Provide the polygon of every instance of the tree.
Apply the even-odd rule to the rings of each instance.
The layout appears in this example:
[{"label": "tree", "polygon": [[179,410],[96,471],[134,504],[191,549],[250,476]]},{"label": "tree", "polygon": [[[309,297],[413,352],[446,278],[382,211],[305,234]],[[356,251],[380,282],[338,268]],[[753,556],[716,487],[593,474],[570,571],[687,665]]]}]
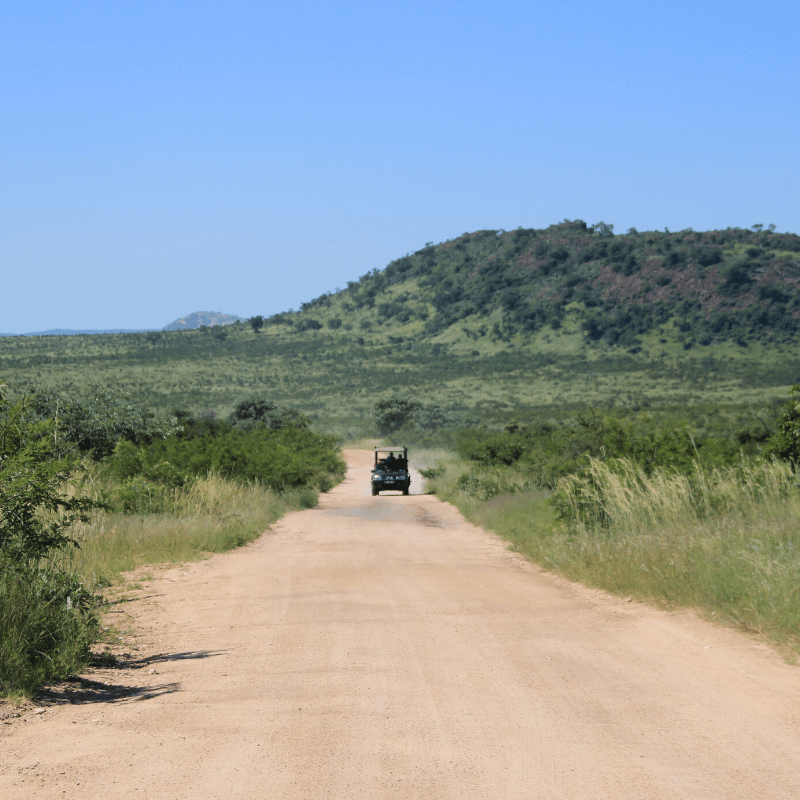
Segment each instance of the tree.
[{"label": "tree", "polygon": [[297,332],[303,332],[306,330],[319,330],[323,327],[321,323],[317,320],[313,318],[306,319],[301,319],[298,323],[296,327]]},{"label": "tree", "polygon": [[248,321],[252,328],[255,333],[258,333],[264,325],[265,321],[262,315],[250,317]]},{"label": "tree", "polygon": [[395,393],[375,403],[373,410],[373,419],[381,435],[387,435],[408,428],[431,430],[444,427],[448,424],[448,418],[441,406],[434,404],[426,405],[402,393]]},{"label": "tree", "polygon": [[609,238],[614,236],[613,230],[615,225],[609,224],[601,221],[592,226],[595,233],[604,238]]},{"label": "tree", "polygon": [[373,410],[373,418],[381,435],[386,435],[397,431],[412,424],[416,416],[422,408],[422,404],[403,394],[395,393],[375,403]]},{"label": "tree", "polygon": [[444,428],[449,422],[449,416],[439,404],[429,404],[427,405],[422,405],[415,416],[416,425],[423,430],[434,430]]},{"label": "tree", "polygon": [[296,409],[278,406],[265,398],[258,395],[251,395],[239,401],[235,406],[229,419],[236,429],[247,430],[255,427],[260,424],[274,430],[291,427],[306,429],[310,426],[310,420]]}]

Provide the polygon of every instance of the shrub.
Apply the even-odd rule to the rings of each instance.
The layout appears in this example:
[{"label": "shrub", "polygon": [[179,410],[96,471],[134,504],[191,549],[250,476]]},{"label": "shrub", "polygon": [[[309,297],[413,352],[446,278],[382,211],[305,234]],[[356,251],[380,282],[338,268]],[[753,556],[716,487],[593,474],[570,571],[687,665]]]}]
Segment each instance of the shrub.
[{"label": "shrub", "polygon": [[0,383],[0,552],[5,558],[21,564],[34,563],[54,550],[65,549],[75,544],[67,532],[74,521],[87,519],[87,513],[97,504],[90,500],[65,496],[64,486],[77,466],[75,454],[62,451],[59,445],[55,424],[52,420],[33,421],[27,413],[29,401],[25,399],[13,404],[8,401],[6,384]]},{"label": "shrub", "polygon": [[791,399],[784,405],[782,414],[778,422],[778,428],[775,434],[767,441],[764,451],[765,458],[774,457],[790,461],[796,465],[800,459],[800,385],[795,385],[790,391]]},{"label": "shrub", "polygon": [[410,431],[432,431],[445,428],[452,423],[452,419],[439,404],[424,404],[411,398],[407,395],[399,393],[394,393],[381,400],[377,401],[373,407],[373,420],[380,434],[387,435],[403,430]]},{"label": "shrub", "polygon": [[280,407],[264,398],[257,395],[252,395],[237,402],[229,419],[235,428],[246,430],[260,423],[273,430],[289,427],[309,428],[310,420],[294,408]]},{"label": "shrub", "polygon": [[88,511],[99,505],[91,499],[67,497],[66,486],[76,466],[75,455],[61,452],[53,420],[33,420],[28,399],[11,404],[6,385],[0,382],[0,694],[30,693],[44,680],[69,674],[88,655],[88,647],[97,624],[92,608],[92,598],[73,573],[54,564],[52,555],[76,546],[70,535],[70,526],[77,521],[88,522]]},{"label": "shrub", "polygon": [[121,443],[108,462],[107,468],[119,484],[114,497],[109,498],[116,507],[133,512],[145,509],[158,510],[165,499],[164,488],[187,486],[197,477],[215,472],[226,478],[257,483],[279,492],[289,489],[307,487],[327,491],[344,473],[344,464],[338,456],[335,439],[297,427],[271,429],[262,424],[246,430],[225,429],[214,435],[185,439],[173,437],[156,442],[147,447],[136,447],[130,443]]},{"label": "shrub", "polygon": [[416,415],[422,409],[422,404],[403,394],[395,393],[383,399],[376,402],[373,408],[373,419],[381,435],[388,435],[412,424]]},{"label": "shrub", "polygon": [[91,454],[94,460],[100,460],[110,455],[117,443],[123,439],[143,444],[178,431],[178,420],[171,416],[157,416],[152,412],[133,406],[127,393],[92,385],[90,398],[84,401],[51,389],[35,388],[25,405],[27,414],[37,421],[54,420],[54,437],[67,445],[72,445],[82,453]]}]

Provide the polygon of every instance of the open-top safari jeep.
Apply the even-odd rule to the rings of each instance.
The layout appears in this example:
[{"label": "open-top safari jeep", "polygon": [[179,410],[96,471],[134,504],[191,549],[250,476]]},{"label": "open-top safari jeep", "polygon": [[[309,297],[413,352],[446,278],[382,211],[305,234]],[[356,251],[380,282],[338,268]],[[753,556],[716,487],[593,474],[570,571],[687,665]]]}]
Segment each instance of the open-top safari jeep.
[{"label": "open-top safari jeep", "polygon": [[409,494],[410,476],[408,468],[407,447],[392,446],[394,447],[375,447],[374,464],[371,474],[371,492],[373,496],[378,495],[381,490],[401,490],[404,496]]}]

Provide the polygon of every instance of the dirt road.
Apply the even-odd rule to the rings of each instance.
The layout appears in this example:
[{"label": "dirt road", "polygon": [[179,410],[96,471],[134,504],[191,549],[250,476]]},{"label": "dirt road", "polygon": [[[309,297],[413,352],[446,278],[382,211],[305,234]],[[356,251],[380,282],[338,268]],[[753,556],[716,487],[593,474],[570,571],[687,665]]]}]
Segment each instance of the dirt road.
[{"label": "dirt road", "polygon": [[168,573],[149,583],[127,610],[135,618],[140,645],[127,669],[97,672],[70,694],[60,689],[45,710],[0,726],[0,798],[276,798],[389,798],[516,799],[800,798],[800,670],[734,632],[720,630],[688,615],[670,615],[563,582],[529,567],[489,534],[466,523],[453,508],[429,496],[368,496],[369,453],[348,451],[349,477],[314,509],[289,515],[252,546]]}]

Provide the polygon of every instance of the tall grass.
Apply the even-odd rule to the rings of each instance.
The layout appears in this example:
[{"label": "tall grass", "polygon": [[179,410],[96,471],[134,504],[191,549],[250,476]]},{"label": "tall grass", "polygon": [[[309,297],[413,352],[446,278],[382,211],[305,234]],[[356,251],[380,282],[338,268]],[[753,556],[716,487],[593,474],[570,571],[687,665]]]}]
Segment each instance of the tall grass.
[{"label": "tall grass", "polygon": [[143,565],[174,563],[196,560],[210,553],[223,552],[253,541],[286,512],[315,506],[319,495],[312,489],[298,489],[277,493],[258,485],[229,480],[210,472],[206,477],[197,479],[184,489],[171,490],[169,510],[151,514],[98,513],[90,523],[74,530],[80,549],[70,555],[71,564],[91,588],[104,587],[119,582],[121,573],[131,571]]},{"label": "tall grass", "polygon": [[559,559],[569,574],[616,591],[634,594],[667,604],[701,608],[776,639],[800,642],[800,497],[796,474],[785,462],[757,463],[707,471],[697,466],[689,476],[658,471],[648,478],[634,463],[624,461],[609,463],[594,460],[582,474],[565,477],[560,483],[556,502],[566,523],[566,535],[561,538]]},{"label": "tall grass", "polygon": [[484,503],[499,495],[507,495],[529,491],[538,485],[529,471],[513,466],[482,466],[449,452],[441,450],[429,450],[419,455],[415,454],[415,458],[426,464],[432,465],[422,472],[428,476],[428,490],[443,498],[455,501],[460,508],[477,509]]},{"label": "tall grass", "polygon": [[744,514],[754,509],[770,508],[797,495],[798,481],[793,468],[786,462],[742,462],[732,467],[705,469],[695,462],[693,470],[687,474],[660,469],[648,476],[637,463],[624,459],[604,460],[590,459],[587,467],[578,473],[561,478],[558,485],[557,504],[563,518],[590,528],[614,527],[617,531],[672,524],[688,520],[697,521],[737,512]]},{"label": "tall grass", "polygon": [[[458,481],[467,465],[452,458],[432,484],[437,493],[457,504],[469,519],[493,530],[542,566],[581,582],[671,608],[692,608],[796,650],[800,647],[800,501],[797,476],[789,465],[779,462],[742,464],[726,469],[706,470],[697,465],[688,476],[660,470],[648,476],[632,461],[592,461],[584,472],[561,479],[555,496],[519,485],[517,492],[484,499],[469,492],[469,481]],[[473,468],[469,473],[477,486],[493,477]]]}]

